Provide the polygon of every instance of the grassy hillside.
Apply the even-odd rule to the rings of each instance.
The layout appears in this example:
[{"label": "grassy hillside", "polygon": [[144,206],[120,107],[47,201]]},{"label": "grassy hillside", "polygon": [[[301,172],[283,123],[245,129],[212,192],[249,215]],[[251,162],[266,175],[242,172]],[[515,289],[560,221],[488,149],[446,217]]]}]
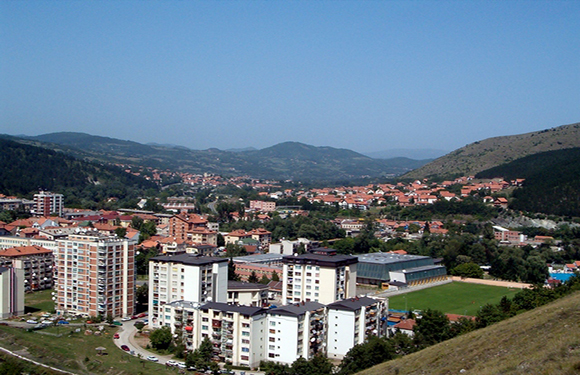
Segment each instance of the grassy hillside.
[{"label": "grassy hillside", "polygon": [[405,175],[404,177],[415,179],[429,177],[449,177],[465,175],[472,175],[490,168],[530,155],[542,152],[576,147],[580,147],[580,123],[566,125],[531,133],[491,138],[473,143],[452,152]]},{"label": "grassy hillside", "polygon": [[323,180],[332,181],[365,177],[378,177],[403,174],[426,163],[426,161],[420,161],[404,158],[397,158],[385,160],[373,159],[350,150],[327,147],[317,147],[295,142],[287,142],[263,149],[233,152],[216,149],[200,150],[193,150],[182,147],[170,147],[159,145],[144,145],[134,142],[79,133],[53,133],[26,138],[26,142],[36,142],[36,145],[66,152],[79,157],[118,163],[126,163],[194,173],[203,173],[207,172],[225,175],[248,175],[259,178],[319,181]]},{"label": "grassy hillside", "polygon": [[415,374],[476,374],[481,375],[504,374],[557,374],[570,375],[580,373],[580,311],[578,303],[580,299],[580,291],[552,303],[514,317],[496,324],[441,343],[418,352],[395,360],[386,362],[359,373],[360,375]]},{"label": "grassy hillside", "polygon": [[510,207],[517,210],[567,216],[580,216],[580,167],[580,148],[567,149],[540,153],[528,156],[500,166],[478,173],[475,178],[484,178],[503,177],[507,179],[525,178],[524,186],[514,192]]}]

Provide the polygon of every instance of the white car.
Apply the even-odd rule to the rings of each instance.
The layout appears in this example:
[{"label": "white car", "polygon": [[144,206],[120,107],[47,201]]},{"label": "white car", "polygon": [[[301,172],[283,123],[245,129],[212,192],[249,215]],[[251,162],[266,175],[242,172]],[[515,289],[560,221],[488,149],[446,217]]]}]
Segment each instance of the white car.
[{"label": "white car", "polygon": [[185,363],[186,362],[179,362],[178,361],[177,366],[182,369],[186,369],[187,367]]},{"label": "white car", "polygon": [[153,362],[157,362],[160,360],[157,357],[153,356],[148,356],[146,359]]},{"label": "white car", "polygon": [[26,321],[26,323],[31,324],[35,324],[39,323],[35,320],[30,319]]},{"label": "white car", "polygon": [[177,362],[173,360],[168,360],[166,363],[167,366],[176,366],[177,364]]},{"label": "white car", "polygon": [[124,322],[126,321],[130,321],[131,319],[131,317],[125,317],[120,320]]}]

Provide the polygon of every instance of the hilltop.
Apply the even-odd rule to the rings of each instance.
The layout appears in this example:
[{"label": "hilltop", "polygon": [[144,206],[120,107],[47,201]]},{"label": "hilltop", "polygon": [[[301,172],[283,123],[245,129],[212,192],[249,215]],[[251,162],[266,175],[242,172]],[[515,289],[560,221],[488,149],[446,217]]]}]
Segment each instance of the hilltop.
[{"label": "hilltop", "polygon": [[413,354],[377,365],[359,373],[360,375],[411,374],[476,374],[480,375],[503,374],[577,374],[580,370],[580,311],[578,307],[580,291],[564,298],[493,325],[432,346]]},{"label": "hilltop", "polygon": [[425,164],[428,160],[420,161],[406,158],[374,159],[350,150],[330,147],[317,147],[297,142],[285,142],[261,150],[225,151],[213,148],[205,150],[192,150],[184,147],[153,144],[146,145],[135,142],[97,136],[82,133],[64,132],[21,138],[10,137],[14,140],[64,152],[78,158],[144,166],[190,173],[213,173],[223,175],[249,175],[256,178],[275,179],[288,179],[312,181],[331,181],[369,177],[382,177],[399,175]]},{"label": "hilltop", "polygon": [[490,138],[469,144],[404,175],[403,178],[417,179],[431,177],[449,177],[473,175],[484,170],[530,155],[542,152],[557,150],[576,147],[580,147],[580,123],[570,124],[540,131],[516,135]]}]

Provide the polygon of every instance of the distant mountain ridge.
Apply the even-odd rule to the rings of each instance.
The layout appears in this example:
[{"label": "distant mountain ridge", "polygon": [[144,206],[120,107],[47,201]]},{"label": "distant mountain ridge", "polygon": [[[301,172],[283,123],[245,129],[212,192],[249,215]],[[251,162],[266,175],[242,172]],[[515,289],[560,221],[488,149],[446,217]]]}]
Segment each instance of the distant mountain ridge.
[{"label": "distant mountain ridge", "polygon": [[516,135],[490,138],[469,144],[404,175],[405,178],[416,179],[432,177],[446,178],[460,176],[472,175],[490,168],[530,155],[542,152],[569,148],[580,147],[580,122],[535,132]]},{"label": "distant mountain ridge", "polygon": [[79,158],[125,164],[136,164],[155,168],[194,173],[208,172],[223,175],[247,175],[258,178],[303,180],[316,181],[331,181],[369,177],[380,177],[401,175],[428,162],[402,158],[384,160],[374,159],[350,150],[330,147],[317,147],[297,142],[286,142],[260,150],[224,151],[213,148],[205,150],[194,150],[181,147],[169,147],[151,144],[146,145],[131,141],[125,141],[108,137],[94,136],[83,133],[64,132],[19,138],[22,142],[61,151]]},{"label": "distant mountain ridge", "polygon": [[380,151],[370,152],[364,152],[363,154],[372,158],[381,159],[386,159],[402,157],[418,160],[435,159],[442,156],[446,155],[450,150],[430,149],[404,149],[398,148],[396,149],[392,149]]}]

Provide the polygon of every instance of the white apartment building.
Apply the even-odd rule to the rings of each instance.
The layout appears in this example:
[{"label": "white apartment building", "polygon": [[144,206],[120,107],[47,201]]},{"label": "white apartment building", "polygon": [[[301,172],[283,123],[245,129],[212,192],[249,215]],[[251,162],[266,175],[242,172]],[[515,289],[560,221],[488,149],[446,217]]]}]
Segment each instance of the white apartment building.
[{"label": "white apartment building", "polygon": [[272,361],[290,364],[300,357],[302,357],[308,360],[318,353],[325,354],[326,336],[326,321],[325,306],[317,302],[303,302],[303,303],[284,306],[268,310],[267,353],[267,360]]},{"label": "white apartment building", "polygon": [[134,313],[135,295],[135,242],[125,239],[121,239],[115,236],[106,236],[94,231],[87,231],[57,241],[58,246],[55,255],[56,310],[60,313],[73,313],[88,316],[129,316]]},{"label": "white apartment building", "polygon": [[228,281],[227,304],[261,307],[268,305],[268,296],[269,288],[267,285],[258,283],[250,283],[238,281]]},{"label": "white apartment building", "polygon": [[173,333],[181,336],[187,349],[192,351],[198,348],[202,341],[207,337],[213,345],[213,359],[222,362],[226,361],[238,366],[257,367],[261,361],[265,359],[265,332],[267,328],[267,315],[266,310],[259,307],[232,305],[216,302],[211,302],[204,304],[185,301],[176,301],[162,306],[163,313],[159,318],[159,326],[170,326]]},{"label": "white apartment building", "polygon": [[348,255],[295,254],[294,256],[284,256],[283,261],[283,282],[282,301],[283,305],[305,301],[312,301],[327,304],[343,299],[349,298],[356,295],[356,274],[358,258]]},{"label": "white apartment building", "polygon": [[388,331],[387,319],[388,313],[388,300],[384,299],[377,299],[366,297],[357,297],[335,302],[327,305],[327,356],[332,359],[342,359],[353,346],[359,344],[364,343],[368,336],[373,335],[380,337],[385,336]]},{"label": "white apartment building", "polygon": [[0,249],[6,249],[14,247],[27,246],[39,246],[56,252],[58,248],[58,245],[55,240],[35,238],[29,238],[13,236],[0,236]]},{"label": "white apartment building", "polygon": [[10,267],[0,267],[0,318],[4,319],[10,317],[24,314],[24,271],[21,269],[17,269]]},{"label": "white apartment building", "polygon": [[203,304],[207,302],[226,302],[227,296],[228,258],[223,258],[200,256],[198,254],[182,253],[183,254],[158,256],[150,259],[149,266],[149,323],[152,328],[158,328],[162,323],[161,317],[164,313],[163,306],[175,301],[189,301]]}]

